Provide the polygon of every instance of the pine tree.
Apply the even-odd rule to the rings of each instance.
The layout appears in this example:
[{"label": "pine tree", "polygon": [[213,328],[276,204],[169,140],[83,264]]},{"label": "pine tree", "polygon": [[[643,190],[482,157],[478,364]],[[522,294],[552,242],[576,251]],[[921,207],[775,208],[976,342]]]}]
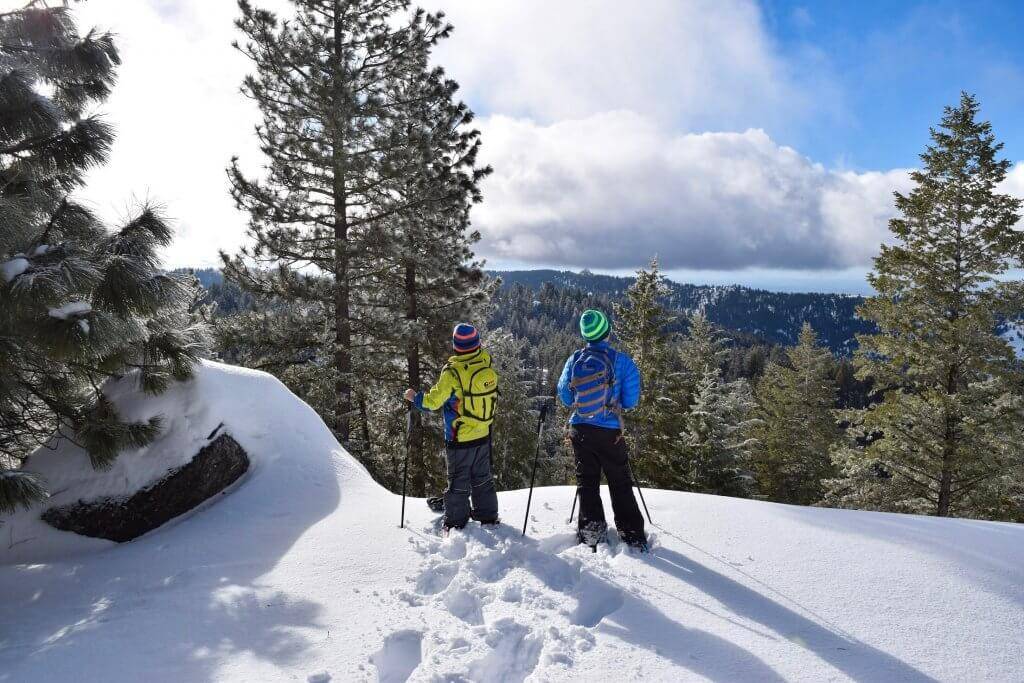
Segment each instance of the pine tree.
[{"label": "pine tree", "polygon": [[655,477],[664,466],[669,453],[665,438],[664,411],[663,400],[670,372],[667,328],[673,319],[663,302],[668,290],[664,277],[660,274],[657,259],[652,259],[648,268],[638,270],[633,284],[626,290],[626,305],[615,305],[615,334],[626,352],[631,355],[639,371],[642,387],[640,404],[630,413],[626,433],[637,476],[646,481],[656,481]]},{"label": "pine tree", "polygon": [[662,427],[668,454],[666,465],[658,475],[658,484],[666,488],[730,495],[745,495],[749,487],[750,476],[744,471],[748,451],[753,444],[747,433],[754,423],[751,414],[753,403],[749,385],[745,380],[723,381],[721,368],[728,354],[727,341],[700,311],[690,314],[687,332],[677,345],[677,370],[669,375],[661,408],[665,420]]},{"label": "pine tree", "polygon": [[833,373],[834,361],[829,351],[818,345],[816,332],[805,322],[799,338],[799,343],[787,352],[791,367],[773,363],[768,366],[756,389],[758,423],[751,432],[757,443],[751,454],[751,465],[759,493],[771,501],[808,505],[818,502],[823,494],[823,482],[835,475],[829,452],[839,437],[839,429],[833,414],[836,404],[837,388]]},{"label": "pine tree", "polygon": [[752,417],[754,402],[747,382],[743,380],[727,383],[722,382],[720,369],[707,367],[696,386],[692,405],[683,418],[675,469],[680,472],[684,490],[722,495],[745,496],[749,494],[751,477],[746,470],[749,450],[756,443],[749,435],[758,422]]},{"label": "pine tree", "polygon": [[859,379],[873,381],[883,398],[879,404],[849,414],[867,448],[851,444],[836,453],[844,475],[832,485],[829,501],[835,504],[930,513],[940,516],[990,514],[1006,480],[1022,480],[1024,406],[1013,386],[1013,352],[995,332],[998,318],[1019,309],[1021,284],[998,279],[1024,256],[1024,233],[1015,230],[1022,201],[996,191],[1009,169],[1009,162],[996,158],[1003,145],[996,143],[990,123],[976,121],[979,105],[974,97],[963,93],[958,106],[946,108],[940,127],[931,131],[932,142],[921,156],[923,168],[911,174],[916,187],[907,195],[896,193],[899,216],[889,223],[896,244],[883,246],[869,280],[877,293],[860,307],[860,316],[877,324],[880,333],[862,336],[856,359]]},{"label": "pine tree", "polygon": [[[0,460],[12,465],[56,434],[73,439],[87,450],[95,467],[107,466],[125,447],[141,446],[156,436],[160,421],[125,423],[102,391],[104,380],[135,370],[142,390],[158,393],[173,379],[186,379],[204,348],[205,330],[188,315],[195,287],[160,270],[157,250],[170,242],[171,230],[158,211],[147,206],[118,230],[110,231],[73,196],[88,169],[104,162],[113,139],[113,129],[98,116],[87,113],[107,98],[120,60],[111,35],[93,32],[80,36],[70,11],[31,1],[25,8],[0,14],[0,410]],[[8,511],[43,495],[42,483],[23,472],[2,470],[0,474],[0,511]]]},{"label": "pine tree", "polygon": [[[367,294],[381,264],[373,256],[389,245],[380,243],[387,222],[416,206],[424,198],[395,195],[399,179],[420,172],[423,156],[409,153],[415,143],[403,131],[403,121],[415,128],[422,122],[409,121],[409,102],[402,98],[402,85],[410,75],[420,75],[431,47],[451,30],[439,17],[408,9],[409,0],[293,0],[295,15],[285,21],[242,0],[237,25],[246,39],[236,47],[252,60],[256,73],[244,79],[243,92],[259,105],[264,118],[256,133],[267,161],[266,178],[248,178],[235,158],[229,170],[234,200],[250,217],[248,233],[253,243],[234,258],[223,255],[226,274],[254,294],[292,309],[330,339],[329,355],[318,362],[316,393],[333,397],[331,411],[325,415],[344,445],[351,445],[353,416],[366,408],[355,409],[354,390],[364,378],[355,351],[373,349],[376,323]],[[282,347],[305,347],[305,341],[294,344],[282,339]],[[290,331],[283,325],[273,326],[284,337]],[[301,356],[290,359],[294,365],[309,362]],[[250,338],[259,336],[259,328],[249,329]]]},{"label": "pine tree", "polygon": [[679,345],[679,359],[682,367],[675,393],[681,397],[676,400],[682,406],[690,405],[697,392],[697,388],[709,370],[720,369],[728,353],[728,341],[700,311],[695,311],[688,317],[688,329]]},{"label": "pine tree", "polygon": [[523,359],[527,352],[527,341],[515,337],[510,333],[500,329],[486,334],[486,346],[492,357],[492,363],[500,378],[500,392],[495,419],[492,430],[492,453],[495,477],[499,490],[519,489],[528,486],[537,441],[535,401],[533,395],[530,368],[524,366]]},{"label": "pine tree", "polygon": [[[480,237],[469,229],[471,206],[483,199],[478,184],[491,170],[476,164],[481,139],[477,130],[469,128],[474,116],[465,104],[455,99],[459,86],[438,67],[428,67],[429,50],[418,53],[421,61],[395,84],[392,99],[404,104],[386,124],[394,128],[390,138],[404,141],[399,165],[409,171],[396,177],[391,190],[402,208],[391,214],[372,235],[369,246],[379,266],[371,280],[373,326],[370,333],[376,341],[372,353],[361,354],[368,371],[376,370],[383,389],[375,392],[382,411],[393,409],[393,397],[407,387],[418,388],[438,375],[450,354],[450,331],[457,321],[474,321],[480,326],[486,315],[486,306],[495,285],[486,280],[480,264],[474,261],[471,247]],[[419,416],[416,412],[410,460],[410,491],[426,494],[425,460],[418,455],[425,449]],[[390,360],[405,354],[405,376],[381,374],[378,369],[398,367]],[[440,35],[447,35],[451,27],[445,26]],[[395,325],[396,319],[404,319],[404,325]],[[438,441],[426,448],[439,448]]]}]

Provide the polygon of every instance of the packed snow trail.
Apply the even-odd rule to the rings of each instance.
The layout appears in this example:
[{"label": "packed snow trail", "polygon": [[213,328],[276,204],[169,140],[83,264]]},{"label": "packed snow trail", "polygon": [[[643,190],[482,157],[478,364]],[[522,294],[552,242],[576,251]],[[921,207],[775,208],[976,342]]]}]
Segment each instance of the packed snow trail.
[{"label": "packed snow trail", "polygon": [[133,419],[164,414],[168,430],[153,446],[123,456],[111,471],[94,473],[70,445],[34,457],[31,466],[50,477],[56,503],[134,492],[194,455],[221,422],[253,458],[250,470],[225,496],[133,542],[119,545],[56,531],[37,521],[38,511],[5,517],[0,534],[0,683],[27,681],[515,681],[610,680],[903,681],[1024,680],[1019,654],[1024,643],[1024,530],[1015,525],[794,507],[662,491],[644,491],[654,519],[651,554],[631,554],[614,535],[595,554],[577,544],[565,520],[574,493],[568,486],[536,489],[526,539],[519,532],[527,491],[500,494],[504,525],[437,536],[435,517],[420,500],[407,505],[407,529],[398,529],[399,497],[384,491],[341,449],[316,414],[267,375],[206,363],[195,380],[156,398],[137,399],[124,390],[114,396]]}]

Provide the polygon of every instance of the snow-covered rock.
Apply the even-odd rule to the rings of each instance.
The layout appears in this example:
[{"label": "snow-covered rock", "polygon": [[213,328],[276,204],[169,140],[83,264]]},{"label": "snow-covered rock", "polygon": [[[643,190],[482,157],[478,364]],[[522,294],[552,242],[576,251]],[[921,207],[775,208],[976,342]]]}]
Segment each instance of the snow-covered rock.
[{"label": "snow-covered rock", "polygon": [[122,546],[59,532],[37,521],[38,510],[5,518],[0,538],[0,681],[415,681],[704,680],[731,681],[1004,681],[1024,679],[1019,653],[1024,643],[1024,531],[1016,525],[804,508],[664,491],[645,492],[655,523],[650,555],[631,555],[615,540],[594,554],[576,545],[565,520],[574,495],[569,486],[535,490],[527,538],[520,535],[526,491],[500,494],[505,525],[486,530],[475,525],[444,540],[436,535],[434,518],[420,500],[408,503],[406,529],[398,528],[399,498],[383,490],[341,449],[315,413],[267,375],[206,363],[195,380],[156,398],[137,400],[125,385],[116,401],[136,419],[161,413],[167,421],[166,436],[145,450],[124,455],[109,472],[94,473],[71,445],[35,458],[31,466],[46,475],[58,501],[70,491],[106,494],[138,490],[193,454],[221,422],[249,454],[253,465],[232,493],[184,518]]}]

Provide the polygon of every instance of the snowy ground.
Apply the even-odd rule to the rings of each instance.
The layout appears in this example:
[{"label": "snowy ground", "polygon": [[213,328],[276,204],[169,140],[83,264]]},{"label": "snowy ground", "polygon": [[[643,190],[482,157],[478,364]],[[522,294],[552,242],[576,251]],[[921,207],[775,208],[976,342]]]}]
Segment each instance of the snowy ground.
[{"label": "snowy ground", "polygon": [[54,477],[53,457],[65,458],[58,503],[80,495],[135,490],[192,454],[220,422],[251,453],[254,467],[232,491],[209,506],[127,545],[84,539],[45,528],[28,513],[4,519],[0,543],[0,681],[556,681],[560,680],[867,681],[1024,681],[1024,528],[1014,525],[802,508],[658,491],[646,493],[655,525],[653,553],[633,556],[614,542],[596,554],[576,546],[565,522],[574,493],[567,486],[536,491],[527,539],[519,536],[526,492],[499,496],[507,526],[488,531],[476,526],[443,540],[434,534],[434,517],[418,499],[407,507],[408,529],[398,529],[399,498],[380,489],[337,444],[315,414],[266,375],[208,364],[197,380],[154,401],[120,400],[139,418],[159,411],[169,418],[167,436],[98,478],[78,463],[74,450],[41,454],[32,466]]}]

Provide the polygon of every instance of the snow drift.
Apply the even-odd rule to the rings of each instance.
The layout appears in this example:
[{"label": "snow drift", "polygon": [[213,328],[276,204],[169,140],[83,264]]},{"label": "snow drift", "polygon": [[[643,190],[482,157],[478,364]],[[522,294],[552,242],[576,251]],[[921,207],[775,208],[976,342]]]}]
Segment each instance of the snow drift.
[{"label": "snow drift", "polygon": [[207,362],[194,380],[156,398],[139,399],[126,389],[115,400],[135,420],[162,413],[166,430],[156,444],[120,458],[111,470],[97,474],[70,443],[33,457],[31,467],[46,476],[57,503],[86,498],[130,495],[194,455],[220,423],[248,452],[252,466],[228,494],[126,545],[81,537],[45,526],[35,510],[6,517],[0,535],[0,681],[339,681],[758,680],[854,681],[1022,680],[1019,652],[1024,642],[1024,530],[1016,525],[804,508],[662,491],[647,494],[655,525],[651,555],[631,555],[614,540],[595,555],[576,545],[565,520],[573,493],[568,486],[535,491],[528,538],[514,528],[525,507],[526,492],[501,493],[502,513],[511,525],[437,537],[433,517],[419,500],[408,506],[408,529],[398,529],[398,498],[380,488],[340,447],[314,412],[267,375]]}]

